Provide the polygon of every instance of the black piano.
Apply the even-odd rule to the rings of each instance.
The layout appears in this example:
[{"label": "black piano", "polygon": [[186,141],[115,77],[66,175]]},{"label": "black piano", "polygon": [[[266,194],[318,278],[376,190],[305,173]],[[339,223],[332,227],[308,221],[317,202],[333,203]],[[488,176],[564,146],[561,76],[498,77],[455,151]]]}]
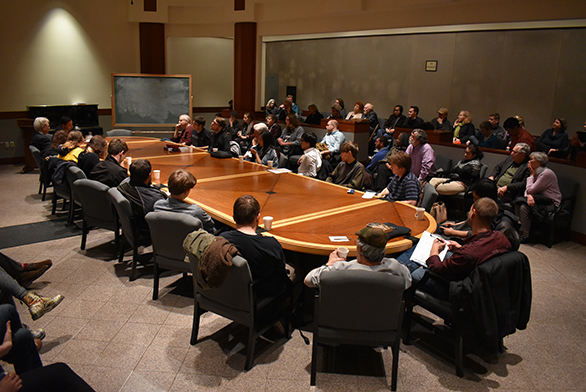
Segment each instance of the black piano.
[{"label": "black piano", "polygon": [[52,130],[59,125],[61,117],[66,116],[73,120],[73,125],[79,127],[84,135],[91,133],[94,135],[103,135],[103,129],[99,126],[98,111],[98,104],[81,104],[77,105],[49,105],[27,106],[28,112],[28,118],[33,119],[37,117],[45,117],[49,119]]}]

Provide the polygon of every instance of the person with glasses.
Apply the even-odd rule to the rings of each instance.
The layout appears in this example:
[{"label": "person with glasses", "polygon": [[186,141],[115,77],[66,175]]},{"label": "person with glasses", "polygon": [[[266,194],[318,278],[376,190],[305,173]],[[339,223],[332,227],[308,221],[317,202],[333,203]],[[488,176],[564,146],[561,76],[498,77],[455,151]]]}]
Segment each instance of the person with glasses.
[{"label": "person with glasses", "polygon": [[517,197],[522,195],[525,190],[526,184],[526,180],[530,173],[527,164],[531,150],[530,146],[525,143],[517,143],[513,148],[510,155],[502,162],[496,165],[489,178],[497,183],[498,189],[498,195],[502,203],[507,203],[511,202]]}]

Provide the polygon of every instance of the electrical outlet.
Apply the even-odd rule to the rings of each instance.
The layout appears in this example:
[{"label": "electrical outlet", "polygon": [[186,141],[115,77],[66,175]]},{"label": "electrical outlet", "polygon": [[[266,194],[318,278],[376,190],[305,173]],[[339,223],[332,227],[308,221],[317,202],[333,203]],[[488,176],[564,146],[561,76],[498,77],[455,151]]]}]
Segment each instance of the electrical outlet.
[{"label": "electrical outlet", "polygon": [[6,141],[5,143],[4,141],[5,148],[9,148],[10,146],[10,142]]},{"label": "electrical outlet", "polygon": [[15,142],[14,141],[10,141],[10,147],[13,148],[15,147]]}]

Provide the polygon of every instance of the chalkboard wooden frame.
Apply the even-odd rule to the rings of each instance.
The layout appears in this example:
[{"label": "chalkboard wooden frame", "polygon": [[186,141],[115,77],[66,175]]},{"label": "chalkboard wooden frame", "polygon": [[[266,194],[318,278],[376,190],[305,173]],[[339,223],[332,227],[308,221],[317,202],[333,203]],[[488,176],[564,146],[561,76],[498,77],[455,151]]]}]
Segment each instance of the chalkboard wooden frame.
[{"label": "chalkboard wooden frame", "polygon": [[[175,75],[128,73],[112,74],[112,122],[113,128],[122,126],[131,127],[164,127],[176,125],[180,114],[187,114],[192,118],[193,104],[191,75]],[[154,92],[154,94],[147,93]]]}]

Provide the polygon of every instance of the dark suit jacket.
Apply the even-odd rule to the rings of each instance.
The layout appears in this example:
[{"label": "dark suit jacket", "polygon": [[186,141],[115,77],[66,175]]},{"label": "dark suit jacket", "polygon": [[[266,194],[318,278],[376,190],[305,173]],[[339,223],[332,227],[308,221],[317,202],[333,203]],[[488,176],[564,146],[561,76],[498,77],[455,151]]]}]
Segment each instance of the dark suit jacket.
[{"label": "dark suit jacket", "polygon": [[100,162],[94,167],[89,176],[89,179],[95,180],[100,182],[110,187],[117,187],[124,179],[128,177],[127,169],[119,165],[118,163],[112,156],[108,155],[105,160]]},{"label": "dark suit jacket", "polygon": [[[505,202],[509,202],[513,200],[524,192],[526,187],[526,180],[530,173],[526,162],[521,164],[512,179],[510,184],[507,187],[507,191],[501,199]],[[496,165],[491,174],[491,175],[497,183],[501,176],[504,175],[509,168],[514,162],[512,156],[509,156],[502,162]]]},{"label": "dark suit jacket", "polygon": [[48,137],[44,134],[38,131],[33,134],[30,144],[36,147],[40,152],[43,157],[43,158],[47,157],[52,144]]}]

